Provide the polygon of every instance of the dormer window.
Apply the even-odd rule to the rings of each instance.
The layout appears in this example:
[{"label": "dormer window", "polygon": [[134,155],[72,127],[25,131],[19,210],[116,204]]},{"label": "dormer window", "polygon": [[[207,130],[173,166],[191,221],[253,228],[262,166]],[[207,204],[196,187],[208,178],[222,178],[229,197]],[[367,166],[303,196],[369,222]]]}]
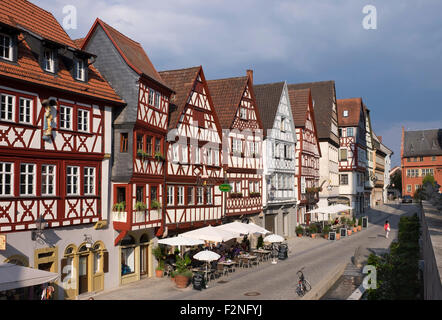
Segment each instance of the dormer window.
[{"label": "dormer window", "polygon": [[83,81],[85,81],[86,77],[85,76],[86,70],[85,65],[85,61],[83,60],[77,60],[76,63],[75,67],[76,69],[76,80]]},{"label": "dormer window", "polygon": [[54,73],[55,71],[55,55],[53,50],[51,49],[46,48],[45,50],[44,48],[43,66],[44,70],[48,72]]},{"label": "dormer window", "polygon": [[346,117],[348,117],[348,110],[344,110],[343,112],[343,116]]},{"label": "dormer window", "polygon": [[11,37],[7,35],[3,34],[0,34],[0,58],[11,61],[13,60],[12,41]]}]

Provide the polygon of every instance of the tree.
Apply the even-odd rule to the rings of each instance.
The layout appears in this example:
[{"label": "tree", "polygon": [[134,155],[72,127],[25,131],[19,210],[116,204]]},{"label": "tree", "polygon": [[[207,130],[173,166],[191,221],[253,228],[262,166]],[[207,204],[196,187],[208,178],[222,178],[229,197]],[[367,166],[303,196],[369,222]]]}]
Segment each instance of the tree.
[{"label": "tree", "polygon": [[402,180],[401,171],[399,170],[397,170],[391,177],[390,181],[390,185],[391,187],[400,191],[402,191]]},{"label": "tree", "polygon": [[423,187],[426,183],[431,183],[434,187],[436,183],[436,182],[433,175],[427,174],[423,179],[422,183]]}]

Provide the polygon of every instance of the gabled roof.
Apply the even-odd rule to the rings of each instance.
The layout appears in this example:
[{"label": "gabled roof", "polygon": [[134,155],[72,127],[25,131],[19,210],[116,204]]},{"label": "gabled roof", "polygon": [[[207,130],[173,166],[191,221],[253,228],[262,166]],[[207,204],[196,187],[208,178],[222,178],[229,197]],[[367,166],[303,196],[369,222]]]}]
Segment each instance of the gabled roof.
[{"label": "gabled roof", "polygon": [[404,144],[403,157],[426,156],[442,156],[442,129],[434,129],[432,130],[406,131],[404,133]]},{"label": "gabled roof", "polygon": [[[351,98],[347,99],[337,99],[338,125],[341,126],[351,126],[358,127],[360,120],[361,109],[363,106],[362,98]],[[343,113],[344,111],[348,111],[348,116],[344,118]]]},{"label": "gabled roof", "polygon": [[146,76],[164,87],[170,90],[170,89],[165,83],[157,71],[140,43],[137,42],[124,35],[101,20],[97,18],[94,24],[88,34],[83,40],[82,49],[86,46],[93,32],[98,25],[100,25],[128,65],[137,73],[141,76]]},{"label": "gabled roof", "polygon": [[[63,90],[93,98],[97,98],[113,102],[119,104],[125,103],[115,92],[109,84],[93,66],[89,66],[87,83],[74,80],[73,76],[68,67],[65,65],[63,56],[56,60],[58,64],[57,72],[57,76],[44,72],[38,60],[30,46],[25,36],[21,33],[18,37],[18,57],[17,63],[10,63],[0,59],[0,76],[19,81],[24,81],[54,89]],[[23,26],[28,30],[44,38],[51,37],[56,41],[63,42],[67,45],[77,48],[73,42],[64,32],[60,25],[51,14],[24,0],[12,1],[0,0],[0,5],[5,6],[6,10],[0,10],[0,19],[11,21]],[[12,16],[6,18],[5,19],[5,13]],[[46,19],[44,24],[41,19]],[[41,35],[36,33],[41,31]]]},{"label": "gabled roof", "polygon": [[31,32],[45,39],[53,41],[60,44],[74,48],[78,48],[51,13],[25,0],[0,0],[0,22],[10,26]]},{"label": "gabled roof", "polygon": [[336,99],[335,95],[335,81],[331,80],[329,81],[325,81],[305,83],[293,84],[289,84],[288,87],[290,89],[311,89],[312,98],[314,102],[314,110],[318,132],[318,139],[331,139],[338,143],[339,143],[339,139],[331,132],[331,122],[333,114],[333,103]]},{"label": "gabled roof", "polygon": [[206,81],[208,86],[222,129],[229,129],[233,123],[233,121],[247,85],[248,83],[248,75],[243,77],[239,77]]},{"label": "gabled roof", "polygon": [[302,89],[296,90],[290,87],[288,91],[289,92],[289,96],[295,127],[305,127],[310,97],[311,91],[310,89]]},{"label": "gabled roof", "polygon": [[[173,91],[174,89],[175,93],[171,99],[169,110],[169,129],[176,128],[181,115],[184,111],[193,88],[196,81],[199,75],[203,83],[207,84],[202,67],[203,66],[193,67],[184,69],[172,70],[167,70],[159,72],[162,78]],[[220,135],[222,134],[221,128],[219,125],[217,114],[214,109],[212,99],[207,87],[206,93],[209,103],[211,104],[212,112],[218,130]],[[176,106],[175,108],[171,107],[174,105]]]},{"label": "gabled roof", "polygon": [[268,129],[273,129],[275,118],[283,91],[285,82],[277,82],[279,83],[262,84],[253,86],[255,94],[258,109],[261,115],[266,115],[262,119],[264,132],[266,133]]},{"label": "gabled roof", "polygon": [[201,65],[197,67],[194,67],[185,69],[161,71],[159,73],[162,78],[169,87],[175,91],[175,94],[172,96],[170,104],[176,105],[176,108],[169,108],[169,129],[174,128],[177,126],[180,117],[186,105],[190,93],[201,69]]}]

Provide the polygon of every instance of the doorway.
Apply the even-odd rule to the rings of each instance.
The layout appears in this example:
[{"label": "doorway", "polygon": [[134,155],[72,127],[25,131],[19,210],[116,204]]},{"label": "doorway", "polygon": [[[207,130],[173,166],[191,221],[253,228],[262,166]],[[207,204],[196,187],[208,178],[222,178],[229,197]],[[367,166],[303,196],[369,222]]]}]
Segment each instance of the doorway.
[{"label": "doorway", "polygon": [[88,292],[88,259],[89,255],[81,255],[79,258],[79,294],[85,293]]}]

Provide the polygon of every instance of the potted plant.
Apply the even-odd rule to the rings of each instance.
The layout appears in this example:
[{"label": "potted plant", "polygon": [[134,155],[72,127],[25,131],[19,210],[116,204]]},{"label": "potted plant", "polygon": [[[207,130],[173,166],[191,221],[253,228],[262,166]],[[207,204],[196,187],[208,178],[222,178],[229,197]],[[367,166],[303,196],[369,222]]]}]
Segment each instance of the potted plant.
[{"label": "potted plant", "polygon": [[162,154],[161,152],[155,152],[154,157],[157,161],[164,161],[165,159],[165,158]]},{"label": "potted plant", "polygon": [[316,236],[317,231],[318,229],[316,225],[315,224],[311,224],[309,227],[309,230],[312,238],[315,238]]},{"label": "potted plant", "polygon": [[322,231],[323,237],[326,239],[328,239],[330,230],[330,226],[326,225],[326,227],[325,225]]},{"label": "potted plant", "polygon": [[176,271],[172,274],[174,274],[175,282],[178,288],[183,288],[187,287],[189,283],[192,276],[192,272],[188,269],[188,265],[192,262],[189,256],[187,255],[183,258],[177,255],[176,258]]},{"label": "potted plant", "polygon": [[353,233],[356,233],[358,230],[356,223],[356,220],[354,216],[351,223]]},{"label": "potted plant", "polygon": [[126,204],[125,201],[123,201],[121,202],[115,203],[113,206],[113,211],[118,212],[124,212],[126,208]]},{"label": "potted plant", "polygon": [[347,229],[347,234],[349,237],[352,233],[352,230],[351,229]]},{"label": "potted plant", "polygon": [[257,240],[257,249],[262,248],[264,245],[263,241],[263,237],[264,236],[260,235]]},{"label": "potted plant", "polygon": [[156,210],[155,209],[159,211],[161,208],[161,203],[158,201],[154,199],[151,202],[151,209],[152,209]]},{"label": "potted plant", "polygon": [[160,246],[158,246],[153,249],[153,254],[158,262],[158,265],[156,269],[156,275],[157,277],[161,277],[163,276],[164,268],[164,264],[165,254],[163,250]]},{"label": "potted plant", "polygon": [[362,218],[361,216],[358,220],[358,228],[357,226],[359,232],[360,231],[362,230]]},{"label": "potted plant", "polygon": [[138,211],[145,211],[147,209],[147,205],[145,203],[141,202],[137,201],[139,202],[136,202],[135,206],[135,210]]},{"label": "potted plant", "polygon": [[335,235],[336,240],[340,240],[341,236],[339,232],[337,230],[336,232],[336,237]]},{"label": "potted plant", "polygon": [[302,236],[304,232],[304,230],[301,225],[298,225],[295,230],[296,233],[298,237],[302,237]]}]

